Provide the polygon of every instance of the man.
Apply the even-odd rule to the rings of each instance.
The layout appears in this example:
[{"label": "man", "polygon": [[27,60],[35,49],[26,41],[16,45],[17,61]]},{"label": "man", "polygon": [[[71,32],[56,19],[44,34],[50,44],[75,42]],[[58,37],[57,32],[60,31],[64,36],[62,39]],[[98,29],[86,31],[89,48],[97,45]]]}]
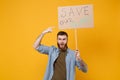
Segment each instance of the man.
[{"label": "man", "polygon": [[66,32],[62,31],[58,32],[57,37],[57,42],[58,48],[57,48],[54,46],[49,47],[42,44],[41,45],[41,41],[43,37],[46,33],[52,32],[52,28],[49,28],[47,29],[41,33],[41,34],[37,39],[35,42],[33,47],[38,51],[44,54],[46,54],[50,57],[49,58],[48,64],[46,72],[44,79],[45,80],[74,80],[75,66],[79,67],[77,68],[79,69],[83,71],[83,72],[87,72],[87,66],[83,60],[81,58],[79,54],[80,54],[78,50],[74,51],[68,48],[67,44],[68,40],[68,34]]}]

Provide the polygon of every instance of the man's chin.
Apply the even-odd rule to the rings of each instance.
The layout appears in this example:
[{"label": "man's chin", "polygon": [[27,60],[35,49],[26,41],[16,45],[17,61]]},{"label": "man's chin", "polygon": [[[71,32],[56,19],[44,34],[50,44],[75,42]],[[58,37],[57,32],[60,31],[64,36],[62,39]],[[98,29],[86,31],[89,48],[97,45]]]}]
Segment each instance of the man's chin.
[{"label": "man's chin", "polygon": [[60,47],[61,50],[64,50],[65,48]]},{"label": "man's chin", "polygon": [[64,46],[58,48],[63,51],[67,49],[66,48],[65,46],[63,47]]},{"label": "man's chin", "polygon": [[65,45],[60,45],[59,48],[64,49],[65,47]]}]

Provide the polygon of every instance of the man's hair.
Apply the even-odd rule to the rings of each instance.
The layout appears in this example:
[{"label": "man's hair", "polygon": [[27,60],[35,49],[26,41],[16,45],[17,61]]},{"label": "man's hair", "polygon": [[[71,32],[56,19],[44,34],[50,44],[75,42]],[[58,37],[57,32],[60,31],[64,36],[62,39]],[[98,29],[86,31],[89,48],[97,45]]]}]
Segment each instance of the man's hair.
[{"label": "man's hair", "polygon": [[63,31],[59,31],[57,34],[57,38],[59,35],[66,35],[68,38],[68,34],[67,33]]}]

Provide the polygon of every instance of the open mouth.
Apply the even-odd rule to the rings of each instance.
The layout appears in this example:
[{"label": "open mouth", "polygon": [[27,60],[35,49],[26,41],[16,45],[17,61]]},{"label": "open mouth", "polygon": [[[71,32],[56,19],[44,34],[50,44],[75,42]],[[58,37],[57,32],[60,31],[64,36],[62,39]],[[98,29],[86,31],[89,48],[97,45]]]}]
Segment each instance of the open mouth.
[{"label": "open mouth", "polygon": [[60,44],[60,46],[64,46],[64,44]]}]

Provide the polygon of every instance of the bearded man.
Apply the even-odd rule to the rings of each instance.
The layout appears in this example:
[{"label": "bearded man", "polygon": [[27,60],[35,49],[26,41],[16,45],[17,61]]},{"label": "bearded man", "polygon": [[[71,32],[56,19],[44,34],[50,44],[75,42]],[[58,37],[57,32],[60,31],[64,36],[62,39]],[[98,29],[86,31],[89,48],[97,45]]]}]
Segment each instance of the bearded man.
[{"label": "bearded man", "polygon": [[59,31],[57,34],[57,43],[58,47],[52,46],[46,46],[42,44],[41,43],[43,36],[47,33],[52,32],[52,28],[47,28],[49,29],[44,30],[40,35],[35,42],[33,46],[36,50],[40,52],[40,53],[47,54],[49,58],[48,59],[48,63],[46,73],[44,77],[44,80],[75,80],[74,73],[75,75],[75,66],[77,66],[79,70],[82,70],[83,72],[87,72],[88,68],[87,70],[87,65],[82,59],[80,56],[80,54],[79,50],[75,50],[75,51],[68,48],[67,44],[68,40],[68,35],[67,33],[63,31]]}]

